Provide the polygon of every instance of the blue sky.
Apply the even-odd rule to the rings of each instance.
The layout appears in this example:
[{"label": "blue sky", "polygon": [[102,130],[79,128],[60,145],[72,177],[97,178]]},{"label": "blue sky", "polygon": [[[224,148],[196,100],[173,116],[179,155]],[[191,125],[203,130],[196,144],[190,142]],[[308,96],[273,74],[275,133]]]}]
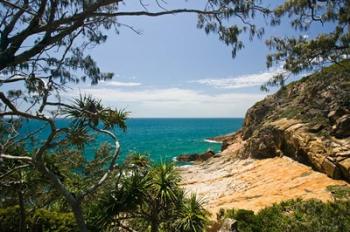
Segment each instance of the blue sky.
[{"label": "blue sky", "polygon": [[[106,43],[89,51],[96,60],[103,71],[114,72],[115,76],[112,81],[101,83],[97,86],[90,86],[86,84],[79,84],[69,96],[79,93],[86,93],[102,99],[105,104],[131,111],[131,117],[243,117],[247,109],[257,101],[262,99],[267,94],[260,91],[260,85],[277,72],[281,71],[280,67],[266,68],[265,59],[268,51],[264,41],[271,36],[281,36],[292,35],[296,33],[286,22],[277,27],[267,27],[262,17],[258,17],[255,21],[258,25],[266,27],[266,32],[262,40],[256,39],[250,42],[246,34],[242,38],[245,43],[245,48],[239,52],[234,60],[231,56],[231,48],[222,43],[215,34],[208,35],[202,30],[197,29],[197,16],[193,14],[180,14],[153,18],[145,17],[127,17],[118,19],[120,23],[127,24],[142,32],[141,36],[126,27],[121,27],[118,35],[112,31],[108,32],[109,37]],[[164,5],[167,9],[182,8],[192,8],[203,9],[203,1],[190,1],[168,0],[168,4]],[[136,0],[132,5],[124,5],[121,10],[143,10]],[[317,26],[306,36],[312,36],[325,28]],[[154,6],[150,5],[149,10],[162,10]],[[237,19],[229,23],[240,23]]]}]

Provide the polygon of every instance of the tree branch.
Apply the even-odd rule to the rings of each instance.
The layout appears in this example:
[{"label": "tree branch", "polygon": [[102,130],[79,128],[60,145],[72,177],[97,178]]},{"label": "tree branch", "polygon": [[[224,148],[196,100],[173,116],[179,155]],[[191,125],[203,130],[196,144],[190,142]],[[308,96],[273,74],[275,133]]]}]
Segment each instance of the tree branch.
[{"label": "tree branch", "polygon": [[2,158],[12,160],[19,160],[27,162],[31,162],[30,163],[32,162],[32,157],[26,156],[17,156],[9,155],[2,153],[0,153],[0,159]]},{"label": "tree branch", "polygon": [[30,166],[29,164],[24,164],[26,165],[21,165],[16,167],[12,169],[0,176],[0,180],[11,174],[16,171],[20,169],[26,168]]},{"label": "tree branch", "polygon": [[[17,5],[10,2],[4,0],[0,0],[0,2],[12,8],[18,9],[22,11],[32,15],[35,16],[35,13],[28,10],[27,10],[25,6],[24,7],[20,6]],[[28,2],[27,0],[26,2]]]},{"label": "tree branch", "polygon": [[182,13],[191,13],[213,15],[223,13],[219,10],[209,11],[194,9],[177,9],[173,10],[164,11],[156,12],[141,11],[125,12],[120,12],[110,13],[98,12],[91,14],[94,16],[105,16],[109,17],[122,16],[146,16],[155,17],[165,15],[177,14]]},{"label": "tree branch", "polygon": [[103,133],[109,136],[114,140],[115,144],[115,148],[113,156],[108,169],[106,171],[104,175],[99,179],[97,183],[93,185],[84,192],[81,194],[80,194],[78,198],[81,199],[82,199],[88,195],[96,191],[98,187],[100,187],[107,179],[110,174],[115,168],[115,163],[119,155],[120,151],[120,144],[116,136],[111,132],[107,130],[100,129],[95,127],[93,127],[93,129],[101,133]]}]

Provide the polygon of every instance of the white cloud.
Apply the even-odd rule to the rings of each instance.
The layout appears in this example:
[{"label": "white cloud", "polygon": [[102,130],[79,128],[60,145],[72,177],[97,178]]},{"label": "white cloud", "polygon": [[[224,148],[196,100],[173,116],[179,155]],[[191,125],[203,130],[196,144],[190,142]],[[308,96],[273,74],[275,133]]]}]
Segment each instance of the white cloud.
[{"label": "white cloud", "polygon": [[217,88],[228,89],[234,89],[248,87],[260,86],[266,82],[275,75],[283,72],[285,71],[281,68],[276,68],[269,71],[263,72],[262,73],[243,75],[239,76],[230,78],[214,79],[203,79],[192,81],[192,82],[201,84]]},{"label": "white cloud", "polygon": [[234,93],[229,93],[209,94],[189,89],[174,88],[156,89],[132,90],[104,88],[87,88],[85,89],[80,89],[81,94],[90,94],[95,97],[101,99],[105,104],[121,108],[125,108],[129,111],[131,111],[131,117],[244,117],[246,110],[256,102],[264,97],[263,93],[256,94]]},{"label": "white cloud", "polygon": [[141,83],[135,82],[128,82],[112,81],[101,81],[100,84],[100,86],[104,86],[117,87],[132,87],[141,86]]}]

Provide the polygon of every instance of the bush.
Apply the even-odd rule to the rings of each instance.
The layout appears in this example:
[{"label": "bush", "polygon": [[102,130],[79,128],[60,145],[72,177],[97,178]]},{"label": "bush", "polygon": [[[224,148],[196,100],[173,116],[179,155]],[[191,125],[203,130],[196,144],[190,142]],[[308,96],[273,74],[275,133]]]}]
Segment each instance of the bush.
[{"label": "bush", "polygon": [[277,232],[281,231],[288,232],[300,231],[307,232],[319,232],[350,231],[350,201],[343,201],[329,202],[325,203],[318,200],[310,200],[304,201],[299,199],[282,202],[263,209],[256,214],[251,211],[243,210],[232,211],[225,215],[238,221],[238,228],[240,232]]},{"label": "bush", "polygon": [[[42,231],[59,232],[74,231],[78,231],[73,214],[71,213],[54,212],[44,209],[38,209],[33,212],[27,211],[26,214],[26,224],[29,231]],[[14,206],[12,207],[4,208],[0,209],[0,232],[5,232],[12,231],[14,232],[19,230],[19,206]]]},{"label": "bush", "polygon": [[0,208],[0,230],[1,232],[10,231],[18,231],[19,229],[19,206],[15,206],[15,207],[4,208]]}]

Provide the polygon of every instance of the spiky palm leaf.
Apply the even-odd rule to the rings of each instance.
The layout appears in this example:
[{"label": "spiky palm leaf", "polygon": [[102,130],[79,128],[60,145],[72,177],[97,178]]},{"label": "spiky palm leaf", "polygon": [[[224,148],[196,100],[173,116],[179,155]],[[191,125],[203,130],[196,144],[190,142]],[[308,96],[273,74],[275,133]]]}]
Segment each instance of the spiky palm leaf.
[{"label": "spiky palm leaf", "polygon": [[200,232],[205,231],[205,228],[208,223],[208,214],[203,207],[202,204],[197,198],[195,194],[192,194],[190,198],[185,200],[183,205],[180,211],[179,216],[175,223],[176,230],[186,232]]},{"label": "spiky palm leaf", "polygon": [[168,163],[163,163],[154,167],[150,174],[151,175],[153,184],[152,185],[152,190],[157,199],[158,200],[159,200],[161,204],[165,205],[170,204],[176,202],[177,196],[178,187],[180,180],[180,178],[176,171],[174,164]]},{"label": "spiky palm leaf", "polygon": [[127,129],[126,122],[127,117],[129,113],[124,110],[112,109],[108,107],[103,106],[100,100],[97,100],[91,96],[83,96],[81,94],[79,98],[74,99],[72,105],[64,107],[63,114],[70,118],[72,118],[74,127],[84,127],[88,126],[93,127],[98,127],[101,122],[104,129],[111,129],[115,126],[117,126],[124,131]]}]

